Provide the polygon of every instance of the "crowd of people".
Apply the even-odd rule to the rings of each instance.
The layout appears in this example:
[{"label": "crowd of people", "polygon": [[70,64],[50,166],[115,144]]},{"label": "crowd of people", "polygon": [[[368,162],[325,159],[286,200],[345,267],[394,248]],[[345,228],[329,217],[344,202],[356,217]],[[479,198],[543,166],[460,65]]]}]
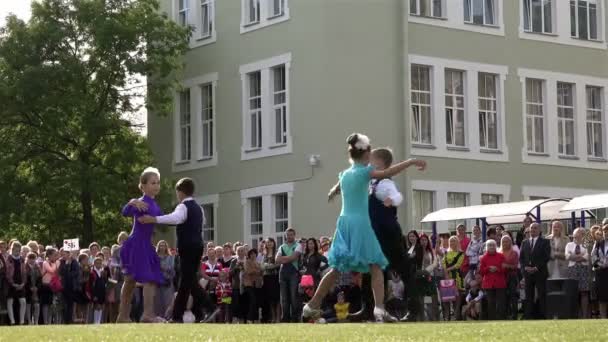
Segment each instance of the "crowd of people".
[{"label": "crowd of people", "polygon": [[[487,240],[483,243],[480,227],[474,225],[469,236],[464,225],[458,225],[456,235],[440,234],[436,246],[426,234],[409,231],[402,241],[410,259],[410,280],[405,283],[397,272],[387,271],[386,308],[395,318],[414,313],[416,321],[499,319],[541,319],[546,317],[545,307],[546,281],[552,278],[570,278],[578,281],[579,318],[597,317],[608,318],[608,225],[576,229],[569,239],[560,220],[550,224],[551,235],[541,237],[541,226],[528,218],[516,235],[500,226],[488,229]],[[69,252],[33,241],[23,244],[16,240],[0,241],[0,323],[5,324],[87,324],[114,323],[117,318],[123,281],[119,250],[129,235],[121,231],[115,245],[103,247],[93,241],[87,249]],[[206,293],[204,321],[210,323],[271,323],[300,321],[302,306],[311,299],[322,277],[328,270],[327,255],[332,243],[329,237],[297,239],[295,230],[287,229],[284,244],[278,246],[273,237],[260,241],[256,248],[237,242],[216,246],[209,241],[199,267],[198,284]],[[344,273],[322,303],[324,322],[343,322],[356,321],[357,312],[362,309],[362,273]],[[179,277],[179,254],[162,239],[156,245],[165,284],[156,288],[154,311],[157,316],[170,318]],[[139,322],[143,312],[143,284],[137,284],[133,294],[130,319]],[[195,322],[191,297],[184,318],[185,322]]]},{"label": "crowd of people", "polygon": [[[202,233],[204,213],[194,198],[195,187],[192,178],[181,178],[175,187],[178,204],[172,213],[164,215],[154,199],[160,191],[160,172],[150,167],[141,174],[139,186],[143,197],[128,201],[121,214],[134,220],[131,234],[122,231],[112,247],[91,243],[88,248],[77,251],[59,249],[32,241],[24,245],[16,240],[0,241],[0,321],[10,325],[131,322],[160,323],[202,322],[207,323],[349,322],[364,321],[388,322],[407,321],[534,319],[555,318],[555,313],[547,311],[548,284],[553,279],[571,279],[576,288],[566,299],[577,301],[574,314],[581,318],[608,317],[608,225],[575,229],[570,240],[562,222],[554,220],[545,239],[542,235],[543,226],[527,217],[515,235],[501,226],[491,227],[484,238],[479,225],[469,231],[463,223],[457,227],[455,235],[429,236],[412,229],[404,235],[397,219],[397,208],[404,198],[390,178],[411,167],[424,172],[427,161],[412,159],[393,164],[392,152],[386,148],[373,149],[367,136],[355,132],[347,138],[350,167],[339,174],[339,182],[329,191],[329,200],[341,195],[342,206],[333,237],[297,239],[294,228],[287,228],[281,246],[272,238],[258,241],[252,246],[238,242],[215,246],[211,241],[203,246]],[[155,224],[176,225],[177,243],[172,247],[164,240],[152,245]]]}]

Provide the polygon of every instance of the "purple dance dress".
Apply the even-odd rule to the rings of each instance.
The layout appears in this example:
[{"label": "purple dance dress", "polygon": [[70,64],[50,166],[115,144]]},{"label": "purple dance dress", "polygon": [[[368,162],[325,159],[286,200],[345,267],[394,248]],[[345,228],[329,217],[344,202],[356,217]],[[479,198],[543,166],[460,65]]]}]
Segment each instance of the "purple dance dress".
[{"label": "purple dance dress", "polygon": [[132,276],[137,283],[155,283],[160,285],[165,283],[160,266],[160,260],[152,243],[152,235],[154,228],[154,224],[143,224],[137,221],[140,216],[147,215],[156,217],[162,215],[162,211],[153,199],[145,195],[140,200],[148,204],[148,208],[146,212],[139,212],[138,209],[127,204],[122,210],[122,215],[126,217],[133,217],[133,226],[131,234],[128,239],[124,242],[120,250],[122,272],[126,275]]}]

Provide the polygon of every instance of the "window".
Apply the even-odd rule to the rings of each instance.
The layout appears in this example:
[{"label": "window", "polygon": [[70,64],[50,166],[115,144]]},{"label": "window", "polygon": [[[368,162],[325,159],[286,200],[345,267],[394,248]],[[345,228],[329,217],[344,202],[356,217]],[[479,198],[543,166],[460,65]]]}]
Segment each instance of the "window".
[{"label": "window", "polygon": [[468,23],[479,25],[496,25],[496,5],[495,0],[464,0],[464,21]]},{"label": "window", "polygon": [[203,241],[207,242],[210,241],[215,241],[215,207],[213,203],[209,204],[203,204],[202,207],[205,219],[203,226]]},{"label": "window", "polygon": [[260,240],[266,237],[274,237],[278,244],[283,243],[284,236],[284,232],[291,224],[291,218],[292,200],[294,188],[294,183],[284,183],[248,189],[241,191],[241,197],[244,210],[244,241],[250,242],[252,247],[257,247]]},{"label": "window", "polygon": [[503,196],[499,194],[482,194],[481,197],[481,203],[482,205],[493,204],[498,204],[503,202]]},{"label": "window", "polygon": [[285,14],[285,0],[268,0],[270,1],[269,12],[269,18],[272,18],[282,16]]},{"label": "window", "polygon": [[453,70],[445,70],[445,109],[446,131],[446,143],[452,146],[465,147],[465,115],[464,104],[465,100],[464,93],[464,72]]},{"label": "window", "polygon": [[553,22],[554,0],[523,0],[523,9],[524,31],[538,33],[553,33]]},{"label": "window", "polygon": [[413,201],[412,212],[413,222],[416,227],[419,224],[421,224],[424,231],[432,229],[432,223],[421,223],[421,221],[426,215],[434,211],[434,191],[413,190]]},{"label": "window", "polygon": [[249,198],[249,205],[250,213],[249,211],[250,235],[251,248],[258,248],[258,243],[263,237],[263,210],[262,197]]},{"label": "window", "polygon": [[574,104],[574,85],[569,83],[557,82],[557,103],[558,125],[558,154],[566,156],[571,156],[575,155],[575,126],[574,111],[575,113]]},{"label": "window", "polygon": [[410,0],[410,14],[419,16],[432,17],[436,17],[441,18],[445,16],[445,5],[444,0]]},{"label": "window", "polygon": [[189,25],[188,24],[188,1],[190,0],[178,0],[178,23],[183,26]]},{"label": "window", "polygon": [[478,73],[478,106],[479,110],[478,114],[479,122],[479,130],[480,148],[498,150],[498,127],[497,104],[497,75],[485,73]]},{"label": "window", "polygon": [[285,230],[289,227],[289,214],[288,193],[283,193],[281,194],[272,195],[273,199],[274,223],[274,231],[275,239],[278,245],[283,243],[284,234]]},{"label": "window", "polygon": [[241,0],[242,6],[241,33],[244,33],[288,20],[289,18],[289,11],[288,0]]},{"label": "window", "polygon": [[180,92],[179,101],[180,125],[180,161],[189,161],[191,158],[191,130],[190,95],[190,89]]},{"label": "window", "polygon": [[259,23],[260,19],[260,0],[245,0],[246,5],[245,8],[245,24],[248,25]]},{"label": "window", "polygon": [[589,86],[586,89],[587,104],[586,113],[587,150],[588,156],[596,158],[603,158],[604,155],[603,150],[603,135],[602,131],[603,127],[602,118],[603,115],[602,110],[602,88]]},{"label": "window", "polygon": [[261,72],[259,71],[248,74],[249,92],[248,96],[249,116],[249,147],[251,149],[258,149],[262,147],[262,109],[261,86]]},{"label": "window", "polygon": [[289,111],[289,74],[291,55],[287,54],[239,67],[243,82],[243,141],[241,159],[246,160],[290,153],[292,152],[289,122],[290,124]]},{"label": "window", "polygon": [[528,78],[526,81],[526,125],[527,147],[528,152],[539,153],[545,153],[544,126],[544,111],[543,92],[544,82],[541,80]]},{"label": "window", "polygon": [[[468,193],[452,192],[447,193],[448,204],[448,208],[453,208],[466,207],[468,204],[468,199],[469,195]],[[459,220],[455,221],[450,221],[448,225],[449,229],[453,230],[460,224],[466,224],[466,220]]]},{"label": "window", "polygon": [[202,109],[201,114],[202,132],[201,136],[202,140],[202,159],[208,159],[213,157],[214,153],[214,107],[213,84],[206,84],[201,86],[201,99]]},{"label": "window", "polygon": [[431,144],[432,128],[431,98],[430,67],[417,65],[412,65],[411,70],[411,103],[412,117],[411,121],[412,129],[412,142],[420,144]]},{"label": "window", "polygon": [[276,67],[272,68],[272,83],[273,88],[272,90],[273,96],[274,130],[274,145],[282,145],[287,143],[287,96],[286,73],[285,65],[281,65]]},{"label": "window", "polygon": [[570,0],[571,35],[573,37],[588,40],[598,40],[599,25],[600,21],[598,15],[600,13],[598,10],[598,0]]},{"label": "window", "polygon": [[200,28],[200,39],[208,38],[212,36],[214,22],[213,24],[213,6],[214,0],[200,0],[200,24],[199,22]]}]

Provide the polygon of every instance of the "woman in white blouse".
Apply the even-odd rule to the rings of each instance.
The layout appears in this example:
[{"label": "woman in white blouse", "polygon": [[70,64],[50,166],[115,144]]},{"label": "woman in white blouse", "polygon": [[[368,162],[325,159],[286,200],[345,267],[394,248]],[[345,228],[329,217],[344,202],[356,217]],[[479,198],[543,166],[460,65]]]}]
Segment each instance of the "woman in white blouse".
[{"label": "woman in white blouse", "polygon": [[565,257],[568,262],[568,274],[569,278],[574,279],[578,281],[579,300],[580,314],[580,318],[589,318],[589,255],[588,250],[584,244],[585,228],[577,228],[573,233],[574,241],[567,244],[565,248]]}]

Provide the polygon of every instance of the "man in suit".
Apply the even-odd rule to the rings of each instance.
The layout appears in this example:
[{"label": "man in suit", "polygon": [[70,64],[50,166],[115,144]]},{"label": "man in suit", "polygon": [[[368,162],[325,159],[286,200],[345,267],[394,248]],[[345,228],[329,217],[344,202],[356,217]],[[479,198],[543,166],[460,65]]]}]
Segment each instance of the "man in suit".
[{"label": "man in suit", "polygon": [[524,306],[524,319],[530,319],[534,318],[535,304],[538,300],[538,313],[537,318],[544,319],[545,315],[546,289],[546,283],[548,276],[548,264],[551,254],[551,247],[549,241],[540,236],[540,223],[534,223],[530,225],[530,238],[523,242],[520,257],[520,264],[525,280],[525,292],[526,300]]}]

